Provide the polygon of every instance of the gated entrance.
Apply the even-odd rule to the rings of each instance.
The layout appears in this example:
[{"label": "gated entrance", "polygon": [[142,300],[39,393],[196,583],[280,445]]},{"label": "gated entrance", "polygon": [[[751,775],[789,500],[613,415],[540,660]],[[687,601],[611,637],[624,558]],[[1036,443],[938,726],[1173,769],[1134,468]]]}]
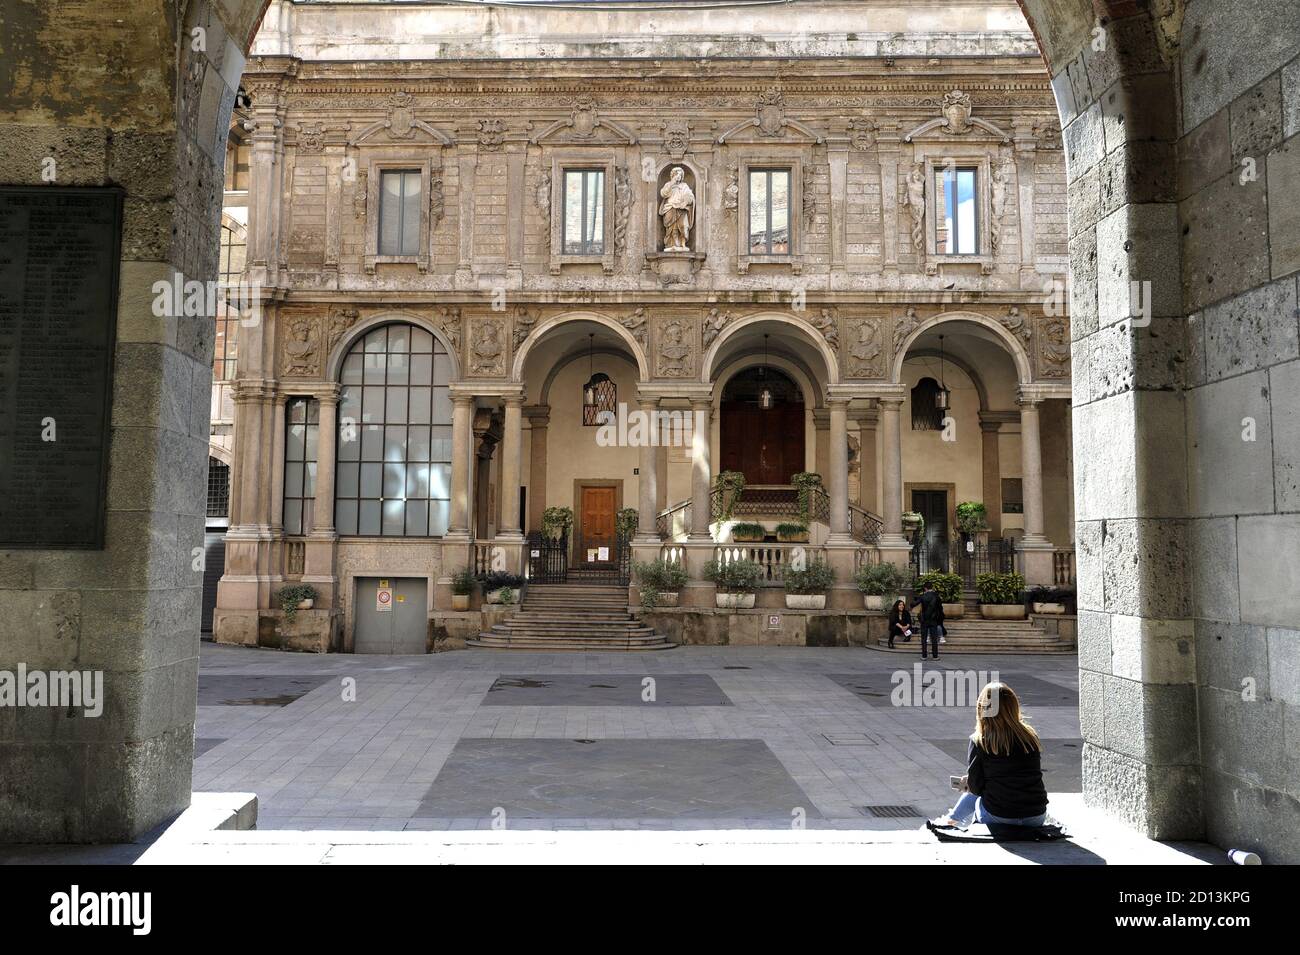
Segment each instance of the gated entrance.
[{"label": "gated entrance", "polygon": [[960,574],[966,589],[974,589],[976,580],[980,574],[992,572],[1006,573],[1015,570],[1015,550],[1014,541],[1010,539],[990,540],[982,543],[974,539],[949,541],[947,546],[930,542],[928,546],[914,546],[911,556],[912,571],[917,575],[936,571]]},{"label": "gated entrance", "polygon": [[631,541],[623,535],[615,535],[605,559],[591,562],[579,561],[570,566],[569,557],[570,540],[567,536],[556,539],[533,533],[527,537],[528,577],[530,584],[578,582],[606,583],[626,586],[630,580]]}]

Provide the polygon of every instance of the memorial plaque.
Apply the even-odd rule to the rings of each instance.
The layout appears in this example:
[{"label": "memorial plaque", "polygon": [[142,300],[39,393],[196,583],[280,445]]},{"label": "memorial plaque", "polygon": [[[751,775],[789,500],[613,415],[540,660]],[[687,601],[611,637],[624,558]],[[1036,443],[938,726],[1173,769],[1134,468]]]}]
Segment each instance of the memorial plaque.
[{"label": "memorial plaque", "polygon": [[122,218],[122,192],[112,188],[20,187],[0,186],[0,548],[102,548],[104,535],[104,513]]}]

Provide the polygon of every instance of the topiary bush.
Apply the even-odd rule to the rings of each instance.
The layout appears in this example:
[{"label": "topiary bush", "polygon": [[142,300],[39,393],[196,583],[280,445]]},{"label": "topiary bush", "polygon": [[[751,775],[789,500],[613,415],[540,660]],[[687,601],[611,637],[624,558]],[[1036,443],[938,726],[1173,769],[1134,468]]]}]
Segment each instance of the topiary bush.
[{"label": "topiary bush", "polygon": [[903,573],[894,563],[864,564],[858,571],[855,577],[855,582],[860,592],[873,596],[896,595],[903,584]]},{"label": "topiary bush", "polygon": [[715,584],[718,590],[726,593],[739,594],[754,593],[764,572],[758,563],[746,560],[735,560],[724,563],[716,560],[710,560],[703,569],[704,578]]},{"label": "topiary bush", "polygon": [[787,593],[797,595],[816,595],[825,594],[834,583],[834,571],[826,562],[819,559],[808,563],[804,569],[797,570],[786,567],[783,576],[783,582]]},{"label": "topiary bush", "polygon": [[657,593],[667,593],[678,592],[686,585],[688,577],[685,567],[679,563],[658,559],[653,561],[635,563],[633,570],[643,597],[647,588],[653,588]]}]

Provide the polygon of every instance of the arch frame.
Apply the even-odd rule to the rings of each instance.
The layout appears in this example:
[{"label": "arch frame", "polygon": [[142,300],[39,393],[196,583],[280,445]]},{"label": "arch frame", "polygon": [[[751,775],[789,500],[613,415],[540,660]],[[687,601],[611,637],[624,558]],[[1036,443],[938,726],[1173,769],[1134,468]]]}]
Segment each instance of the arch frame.
[{"label": "arch frame", "polygon": [[381,326],[391,324],[410,324],[433,335],[443,347],[452,360],[452,373],[450,381],[459,381],[462,376],[460,355],[448,338],[446,332],[424,316],[404,310],[381,312],[360,320],[345,333],[327,356],[323,372],[326,380],[336,382],[339,377],[344,359],[358,341],[370,332]]},{"label": "arch frame", "polygon": [[590,310],[577,310],[558,314],[539,322],[532,332],[515,350],[510,372],[510,381],[523,384],[523,371],[530,353],[544,339],[547,334],[563,325],[583,321],[590,321],[603,326],[614,332],[624,342],[638,369],[638,385],[650,382],[648,357],[637,341],[621,323],[607,314]]},{"label": "arch frame", "polygon": [[1022,386],[1031,384],[1034,380],[1030,356],[1018,339],[997,320],[976,312],[966,311],[952,311],[940,313],[923,320],[901,344],[893,358],[890,370],[890,381],[894,384],[901,383],[902,368],[911,347],[924,333],[941,325],[962,321],[968,321],[981,326],[995,334],[1002,343],[1013,361],[1017,374],[1017,383]]},{"label": "arch frame", "polygon": [[720,349],[727,341],[745,328],[764,322],[775,322],[789,326],[802,335],[807,343],[822,355],[826,370],[825,386],[836,385],[840,382],[838,356],[818,330],[808,321],[788,312],[765,311],[750,314],[732,321],[720,332],[716,340],[705,350],[701,365],[701,382],[707,384],[711,382]]}]

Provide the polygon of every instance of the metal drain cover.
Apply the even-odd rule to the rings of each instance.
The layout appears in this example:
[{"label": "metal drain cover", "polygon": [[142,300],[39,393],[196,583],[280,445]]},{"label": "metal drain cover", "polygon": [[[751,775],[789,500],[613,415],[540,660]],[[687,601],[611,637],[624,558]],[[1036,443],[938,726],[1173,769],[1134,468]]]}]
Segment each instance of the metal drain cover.
[{"label": "metal drain cover", "polygon": [[877,818],[901,818],[924,817],[923,813],[915,807],[910,805],[868,805],[861,808],[863,813]]}]

